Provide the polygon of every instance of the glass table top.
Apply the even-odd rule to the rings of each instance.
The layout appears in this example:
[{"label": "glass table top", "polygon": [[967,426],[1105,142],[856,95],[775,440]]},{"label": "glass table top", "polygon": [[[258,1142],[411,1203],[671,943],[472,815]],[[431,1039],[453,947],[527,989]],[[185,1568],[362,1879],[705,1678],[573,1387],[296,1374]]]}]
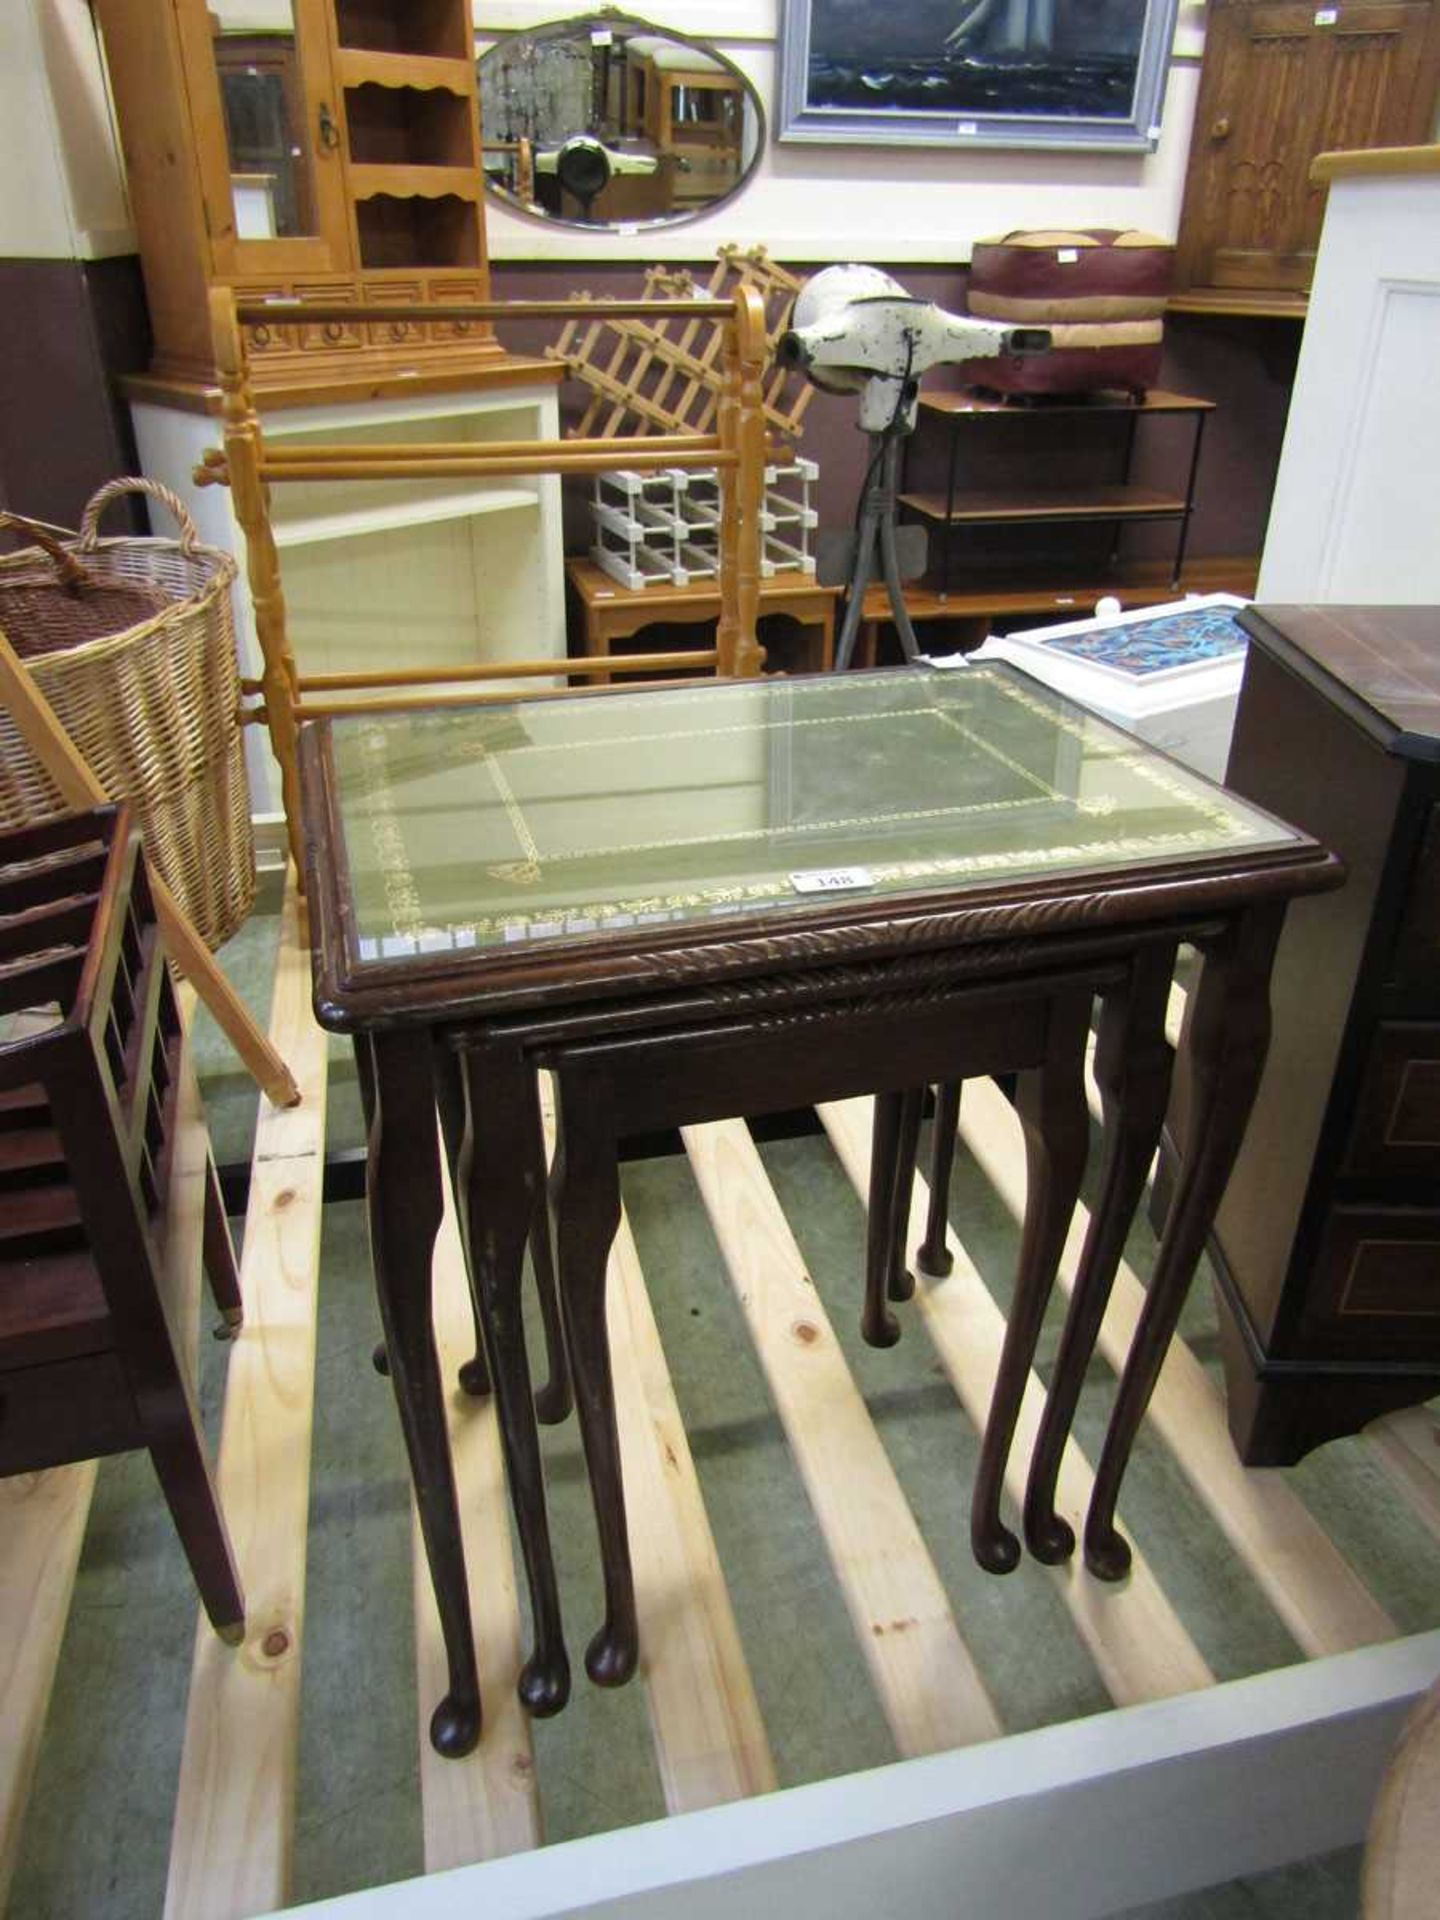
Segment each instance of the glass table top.
[{"label": "glass table top", "polygon": [[1165,864],[1292,847],[1300,836],[1013,669],[1000,665],[737,682],[500,705],[345,716],[329,722],[347,882],[361,964],[449,950],[557,942],[754,913],[813,908],[822,895],[857,900],[994,887],[998,883]]}]

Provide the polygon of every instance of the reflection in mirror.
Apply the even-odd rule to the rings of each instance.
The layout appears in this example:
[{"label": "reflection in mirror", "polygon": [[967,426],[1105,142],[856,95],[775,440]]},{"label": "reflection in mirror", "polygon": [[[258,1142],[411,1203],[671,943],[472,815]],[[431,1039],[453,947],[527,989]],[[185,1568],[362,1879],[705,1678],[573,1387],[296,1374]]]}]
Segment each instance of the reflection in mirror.
[{"label": "reflection in mirror", "polygon": [[611,228],[672,222],[701,214],[739,188],[759,157],[765,127],[758,95],[735,66],[704,45],[609,9],[511,36],[486,50],[478,64],[486,184],[510,207],[565,223]]},{"label": "reflection in mirror", "polygon": [[225,117],[236,233],[239,239],[287,238],[316,232],[305,137],[306,115],[290,0],[223,0],[210,9],[214,55]]}]

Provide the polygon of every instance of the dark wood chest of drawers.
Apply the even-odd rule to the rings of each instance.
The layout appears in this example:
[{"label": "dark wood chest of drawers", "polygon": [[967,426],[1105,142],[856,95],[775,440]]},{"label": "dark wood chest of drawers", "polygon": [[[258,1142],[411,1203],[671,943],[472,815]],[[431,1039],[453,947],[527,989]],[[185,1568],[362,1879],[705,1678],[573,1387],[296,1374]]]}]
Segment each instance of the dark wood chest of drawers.
[{"label": "dark wood chest of drawers", "polygon": [[1256,1108],[1214,1232],[1231,1427],[1244,1459],[1253,1464],[1287,1464],[1324,1439],[1355,1430],[1383,1411],[1440,1394],[1440,609],[1283,607],[1251,610],[1243,619],[1252,636],[1226,784],[1312,833],[1344,858],[1350,877],[1341,891],[1293,905],[1274,974],[1272,1046]]}]

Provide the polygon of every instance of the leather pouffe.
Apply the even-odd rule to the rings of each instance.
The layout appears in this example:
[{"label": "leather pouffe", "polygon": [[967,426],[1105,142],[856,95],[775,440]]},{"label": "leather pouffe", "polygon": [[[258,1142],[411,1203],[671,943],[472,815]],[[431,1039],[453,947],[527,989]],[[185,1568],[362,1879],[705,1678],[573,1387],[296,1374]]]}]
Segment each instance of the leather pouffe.
[{"label": "leather pouffe", "polygon": [[1172,282],[1174,247],[1157,237],[1134,229],[1020,230],[974,243],[967,292],[967,309],[977,317],[1051,329],[1054,342],[1050,353],[963,363],[962,374],[970,383],[1007,394],[1061,394],[1120,388],[1141,397],[1158,378],[1163,342],[1163,313]]}]

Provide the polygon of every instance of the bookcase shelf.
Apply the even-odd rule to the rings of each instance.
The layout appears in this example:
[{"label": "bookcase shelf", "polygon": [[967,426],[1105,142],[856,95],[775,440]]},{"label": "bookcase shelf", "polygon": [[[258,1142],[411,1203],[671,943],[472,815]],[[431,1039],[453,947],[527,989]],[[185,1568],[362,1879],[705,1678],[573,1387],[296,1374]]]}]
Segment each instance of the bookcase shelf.
[{"label": "bookcase shelf", "polygon": [[426,496],[398,503],[387,501],[358,509],[338,509],[330,513],[310,514],[275,527],[274,536],[277,547],[283,550],[336,540],[354,538],[407,526],[423,526],[447,520],[465,519],[494,513],[536,509],[537,495],[534,488],[494,486],[490,491],[471,490]]},{"label": "bookcase shelf", "polygon": [[334,0],[335,38],[340,47],[414,55],[432,55],[462,60],[471,54],[471,13],[468,4],[456,5],[454,0]]},{"label": "bookcase shelf", "polygon": [[454,267],[479,265],[480,257],[474,202],[449,192],[436,197],[378,192],[356,201],[355,214],[361,261],[365,269]]},{"label": "bookcase shelf", "polygon": [[470,268],[484,264],[481,153],[474,73],[469,54],[469,11],[462,0],[334,0],[335,55],[344,84],[346,182],[362,270]]},{"label": "bookcase shelf", "polygon": [[353,88],[368,84],[392,88],[408,87],[418,89],[443,88],[463,96],[473,80],[474,69],[471,61],[431,55],[407,55],[382,50],[335,48],[333,56],[334,72],[341,88]]},{"label": "bookcase shelf", "polygon": [[473,115],[470,102],[461,95],[441,87],[390,86],[371,81],[345,90],[344,100],[352,174],[375,167],[433,167],[445,169],[469,169],[473,159]]},{"label": "bookcase shelf", "polygon": [[1084,489],[1036,488],[1022,492],[957,489],[952,495],[911,493],[901,495],[902,504],[932,520],[951,526],[1029,522],[1174,518],[1186,512],[1186,498],[1134,485],[1098,485]]}]

